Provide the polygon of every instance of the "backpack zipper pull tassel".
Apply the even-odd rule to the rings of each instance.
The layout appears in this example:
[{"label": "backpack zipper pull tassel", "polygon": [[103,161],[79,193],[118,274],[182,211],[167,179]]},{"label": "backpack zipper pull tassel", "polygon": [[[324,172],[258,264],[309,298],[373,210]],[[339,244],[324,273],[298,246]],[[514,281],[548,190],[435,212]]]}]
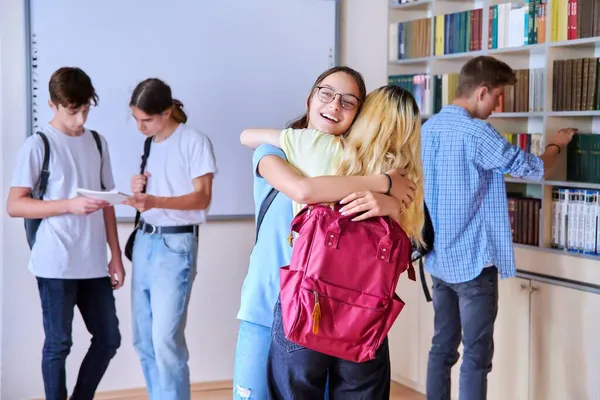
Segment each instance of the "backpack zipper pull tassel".
[{"label": "backpack zipper pull tassel", "polygon": [[317,292],[313,290],[313,292],[315,299],[315,303],[312,314],[313,325],[312,330],[313,334],[318,334],[319,330],[319,324],[321,315],[321,311],[319,301],[319,296]]}]

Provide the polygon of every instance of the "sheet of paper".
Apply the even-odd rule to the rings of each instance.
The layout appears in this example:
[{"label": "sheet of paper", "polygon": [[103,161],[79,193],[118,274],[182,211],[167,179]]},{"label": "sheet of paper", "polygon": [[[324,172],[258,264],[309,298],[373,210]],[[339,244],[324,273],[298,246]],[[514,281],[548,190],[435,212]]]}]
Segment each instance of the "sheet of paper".
[{"label": "sheet of paper", "polygon": [[120,204],[125,200],[131,196],[118,191],[112,190],[114,191],[96,191],[79,188],[77,192],[79,195],[95,199],[107,201],[109,203],[113,205]]}]

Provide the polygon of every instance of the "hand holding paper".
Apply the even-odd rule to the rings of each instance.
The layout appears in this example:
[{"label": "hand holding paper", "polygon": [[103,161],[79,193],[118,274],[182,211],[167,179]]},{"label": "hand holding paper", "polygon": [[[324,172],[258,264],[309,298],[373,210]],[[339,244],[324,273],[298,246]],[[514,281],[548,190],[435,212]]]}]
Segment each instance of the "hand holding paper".
[{"label": "hand holding paper", "polygon": [[76,192],[81,196],[93,199],[98,200],[104,201],[112,205],[120,204],[124,201],[130,197],[127,194],[113,190],[114,191],[96,191],[79,188]]},{"label": "hand holding paper", "polygon": [[136,209],[141,212],[147,211],[151,209],[156,207],[156,197],[154,196],[143,193],[135,193],[134,195],[126,199],[122,204],[130,205]]}]

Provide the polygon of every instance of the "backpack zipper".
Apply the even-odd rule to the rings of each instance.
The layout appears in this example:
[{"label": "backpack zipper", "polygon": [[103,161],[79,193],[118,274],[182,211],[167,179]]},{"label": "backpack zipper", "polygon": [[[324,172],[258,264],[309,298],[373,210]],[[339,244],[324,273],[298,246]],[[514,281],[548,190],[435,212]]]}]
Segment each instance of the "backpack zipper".
[{"label": "backpack zipper", "polygon": [[313,324],[312,331],[314,335],[318,334],[319,330],[319,325],[321,314],[319,299],[319,294],[315,291],[313,291],[314,296],[315,300],[315,303],[312,314],[312,320]]}]

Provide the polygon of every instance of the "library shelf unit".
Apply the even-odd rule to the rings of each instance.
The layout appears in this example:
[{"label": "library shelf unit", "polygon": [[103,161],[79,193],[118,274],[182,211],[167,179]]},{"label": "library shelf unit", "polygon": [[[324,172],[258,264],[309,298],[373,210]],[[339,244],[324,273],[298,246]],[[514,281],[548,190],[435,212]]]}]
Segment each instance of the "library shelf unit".
[{"label": "library shelf unit", "polygon": [[[579,133],[600,133],[600,103],[598,90],[600,86],[598,63],[600,59],[600,35],[568,40],[567,21],[554,7],[565,7],[568,0],[559,0],[553,5],[551,0],[521,0],[526,9],[519,15],[506,4],[517,2],[490,0],[477,1],[459,0],[419,0],[397,4],[398,0],[389,0],[388,15],[388,77],[390,84],[398,76],[422,75],[428,77],[419,94],[423,117],[428,118],[440,108],[440,95],[442,104],[450,103],[455,82],[449,77],[458,73],[465,62],[474,56],[489,55],[504,61],[516,70],[529,70],[528,81],[522,88],[527,94],[519,107],[514,93],[510,107],[517,112],[494,112],[487,121],[500,132],[542,133],[542,150],[548,138],[559,129],[570,127],[578,129]],[[596,235],[598,248],[595,253],[555,248],[553,237],[553,192],[557,189],[585,189],[600,193],[600,170],[591,183],[567,180],[567,150],[563,149],[556,164],[542,182],[506,177],[507,192],[541,199],[537,240],[535,245],[514,244],[518,248],[560,254],[600,261],[600,235]],[[526,31],[527,27],[525,20],[536,6],[542,9],[533,23],[537,30]],[[587,70],[578,75],[585,60],[576,65],[577,60],[590,59]],[[566,87],[583,87],[578,95]],[[523,18],[520,28],[511,18]],[[594,64],[594,82],[589,78],[591,71]],[[588,27],[589,31],[599,35],[596,28]],[[592,96],[586,103],[583,92]],[[448,76],[440,79],[436,85],[435,76]],[[560,98],[573,98],[569,104]],[[555,82],[554,75],[563,75]],[[450,26],[449,14],[454,14]],[[591,85],[586,89],[583,81]],[[585,29],[580,21],[580,30]],[[417,57],[408,57],[416,52]],[[564,85],[557,83],[561,78]],[[405,23],[400,30],[399,23]]]}]

